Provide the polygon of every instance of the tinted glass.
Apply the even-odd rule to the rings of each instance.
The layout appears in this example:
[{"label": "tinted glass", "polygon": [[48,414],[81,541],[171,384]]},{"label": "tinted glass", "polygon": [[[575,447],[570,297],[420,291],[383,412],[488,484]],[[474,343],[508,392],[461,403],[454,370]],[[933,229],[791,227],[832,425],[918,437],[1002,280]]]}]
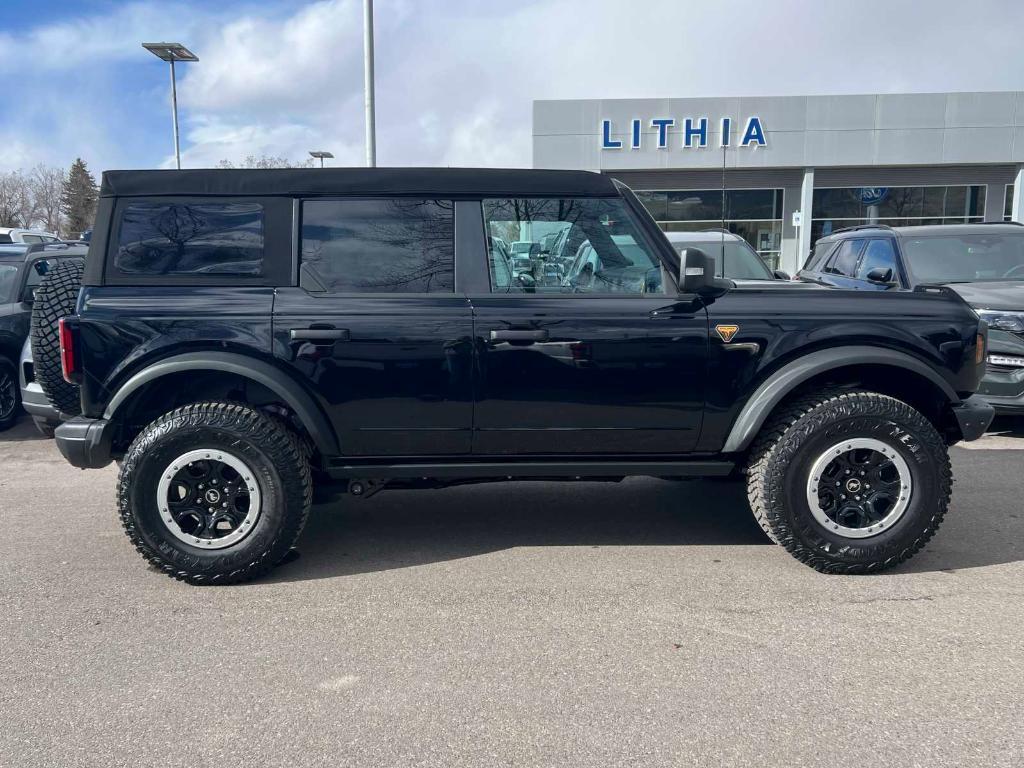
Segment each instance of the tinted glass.
[{"label": "tinted glass", "polygon": [[857,258],[864,241],[860,239],[854,240],[846,240],[842,242],[828,265],[824,271],[827,273],[841,275],[849,277],[854,277],[857,263]]},{"label": "tinted glass", "polygon": [[1014,189],[1014,184],[1009,184],[1005,186],[1004,197],[1004,221],[1012,221],[1012,208]]},{"label": "tinted glass", "polygon": [[905,260],[916,283],[969,282],[991,280],[1024,280],[1024,233],[1018,234],[970,234],[915,238],[908,237],[901,240]]},{"label": "tinted glass", "polygon": [[803,268],[808,271],[819,271],[822,267],[826,257],[836,245],[835,241],[816,245]]},{"label": "tinted glass", "polygon": [[637,197],[657,221],[703,221],[742,220],[770,220],[782,218],[782,190],[770,189],[742,190],[718,190],[655,191],[641,191],[636,193]]},{"label": "tinted glass", "polygon": [[0,304],[8,303],[13,301],[13,294],[17,286],[19,269],[18,266],[0,263]]},{"label": "tinted glass", "polygon": [[867,275],[873,270],[878,268],[891,269],[894,281],[897,274],[895,251],[891,239],[875,239],[869,241],[865,249],[857,275],[861,279],[867,279]]},{"label": "tinted glass", "polygon": [[140,275],[258,276],[263,274],[264,238],[262,205],[251,203],[198,203],[135,203],[127,206],[122,216],[117,251],[114,261],[116,269],[123,274]]},{"label": "tinted glass", "polygon": [[379,200],[342,200],[306,201],[303,205],[300,285],[310,291],[374,293],[425,293],[454,291],[454,204],[449,201],[401,199]]},{"label": "tinted glass", "polygon": [[[618,198],[604,199],[491,199],[483,201],[484,216],[490,243],[489,254],[492,292],[567,293],[617,293],[632,294],[659,293],[663,291],[660,264],[640,234],[624,201]],[[506,256],[492,244],[498,239],[531,243],[527,257],[518,256],[504,264]],[[512,275],[506,284],[505,273]]]},{"label": "tinted glass", "polygon": [[0,243],[12,243],[13,241],[12,237],[7,233],[0,233]]}]

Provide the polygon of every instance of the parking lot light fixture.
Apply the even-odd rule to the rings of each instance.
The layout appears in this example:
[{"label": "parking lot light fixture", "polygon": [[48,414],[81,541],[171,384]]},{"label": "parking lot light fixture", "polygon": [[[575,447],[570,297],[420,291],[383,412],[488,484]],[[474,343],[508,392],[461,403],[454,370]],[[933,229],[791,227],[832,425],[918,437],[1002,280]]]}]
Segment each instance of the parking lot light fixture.
[{"label": "parking lot light fixture", "polygon": [[175,62],[198,62],[198,57],[183,45],[179,43],[158,42],[160,43],[142,43],[143,47],[162,60],[168,62],[170,66],[172,113],[173,130],[176,168],[181,169],[176,94]]},{"label": "parking lot light fixture", "polygon": [[318,158],[320,161],[320,167],[323,168],[325,158],[329,159],[333,159],[334,155],[328,151],[309,151],[310,156],[314,158]]}]

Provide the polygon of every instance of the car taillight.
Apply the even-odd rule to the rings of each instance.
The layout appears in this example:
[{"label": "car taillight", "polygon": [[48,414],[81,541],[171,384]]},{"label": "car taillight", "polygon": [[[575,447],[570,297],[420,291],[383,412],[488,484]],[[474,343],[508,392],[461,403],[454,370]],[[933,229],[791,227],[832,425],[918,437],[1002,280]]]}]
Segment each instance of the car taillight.
[{"label": "car taillight", "polygon": [[71,328],[66,322],[65,318],[59,319],[59,333],[60,353],[63,377],[69,383],[76,383],[74,380],[75,372],[74,335]]}]

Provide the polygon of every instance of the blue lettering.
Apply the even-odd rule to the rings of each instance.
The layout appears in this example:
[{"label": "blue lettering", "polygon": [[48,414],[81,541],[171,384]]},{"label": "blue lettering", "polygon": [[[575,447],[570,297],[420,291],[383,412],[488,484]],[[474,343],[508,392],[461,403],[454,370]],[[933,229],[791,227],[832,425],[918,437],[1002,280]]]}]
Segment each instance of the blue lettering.
[{"label": "blue lettering", "polygon": [[721,121],[720,146],[722,147],[726,147],[730,146],[731,136],[731,118],[723,117]]},{"label": "blue lettering", "polygon": [[618,149],[622,148],[622,144],[621,140],[611,140],[611,120],[603,120],[602,149]]},{"label": "blue lettering", "polygon": [[751,144],[756,144],[759,146],[766,146],[766,141],[760,119],[757,117],[750,117],[742,140],[742,146],[748,146]]},{"label": "blue lettering", "polygon": [[657,144],[658,148],[663,149],[668,146],[668,129],[674,125],[674,119],[670,118],[657,118],[651,120],[651,127],[658,129],[658,139]]},{"label": "blue lettering", "polygon": [[694,128],[692,119],[688,118],[684,121],[684,147],[693,147],[693,137],[699,137],[699,146],[703,147],[707,145],[708,120],[705,116],[698,121],[699,128]]},{"label": "blue lettering", "polygon": [[634,119],[632,122],[632,140],[631,147],[638,150],[641,146],[641,119]]}]

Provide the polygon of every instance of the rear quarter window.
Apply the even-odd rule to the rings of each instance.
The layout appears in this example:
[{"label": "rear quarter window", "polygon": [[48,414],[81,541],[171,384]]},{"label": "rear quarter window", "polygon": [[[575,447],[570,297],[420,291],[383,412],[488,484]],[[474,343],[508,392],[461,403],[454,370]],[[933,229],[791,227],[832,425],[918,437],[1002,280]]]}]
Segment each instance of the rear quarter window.
[{"label": "rear quarter window", "polygon": [[119,275],[132,276],[261,277],[264,273],[264,205],[259,202],[184,201],[180,202],[134,202],[124,205],[121,213],[115,250],[113,254],[113,268]]}]

